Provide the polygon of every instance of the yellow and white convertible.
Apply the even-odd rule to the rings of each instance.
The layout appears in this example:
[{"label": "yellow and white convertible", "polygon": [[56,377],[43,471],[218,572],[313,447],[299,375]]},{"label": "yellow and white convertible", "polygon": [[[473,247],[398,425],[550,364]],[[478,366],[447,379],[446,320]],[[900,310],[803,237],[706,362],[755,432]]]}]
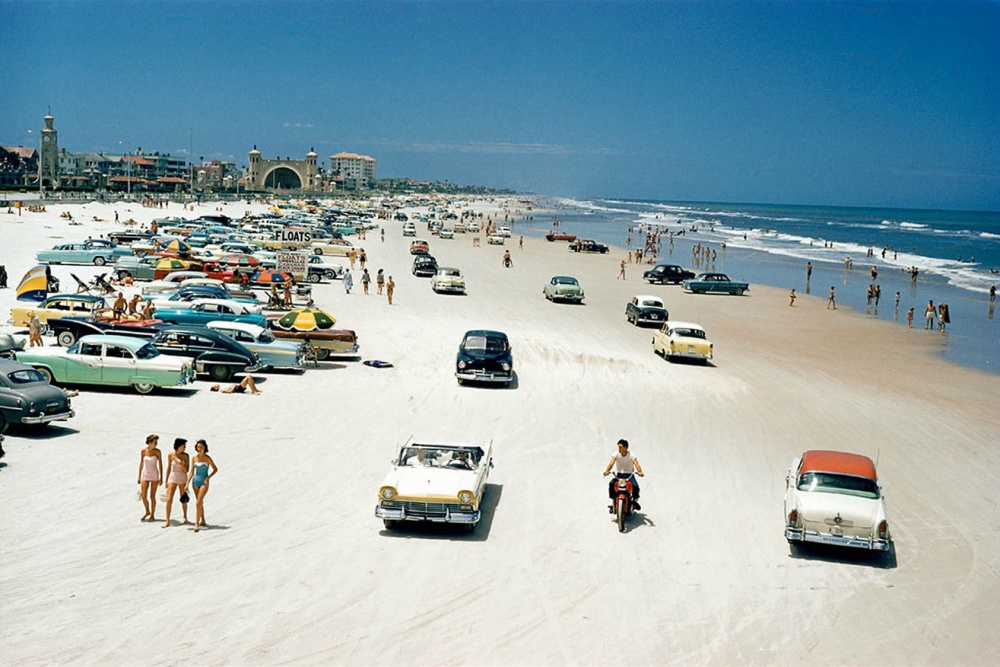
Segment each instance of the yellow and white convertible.
[{"label": "yellow and white convertible", "polygon": [[461,444],[434,444],[413,442],[412,438],[401,447],[390,471],[379,490],[375,515],[383,520],[386,529],[393,529],[400,521],[425,521],[463,524],[472,532],[481,517],[481,506],[492,461],[492,443],[485,446]]}]

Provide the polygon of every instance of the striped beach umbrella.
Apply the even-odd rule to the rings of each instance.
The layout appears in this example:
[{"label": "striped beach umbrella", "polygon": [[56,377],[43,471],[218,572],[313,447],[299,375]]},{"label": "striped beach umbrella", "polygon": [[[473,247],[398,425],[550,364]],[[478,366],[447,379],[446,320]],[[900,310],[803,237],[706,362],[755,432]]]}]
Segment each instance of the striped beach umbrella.
[{"label": "striped beach umbrella", "polygon": [[293,278],[291,274],[270,269],[255,273],[251,280],[253,283],[261,285],[282,284],[289,281]]},{"label": "striped beach umbrella", "polygon": [[167,244],[163,249],[168,252],[185,253],[192,251],[192,246],[186,242],[179,239],[174,239]]},{"label": "striped beach umbrella", "polygon": [[304,308],[291,311],[280,318],[277,322],[277,326],[283,329],[303,331],[313,331],[319,329],[328,329],[333,327],[336,322],[335,318],[328,313],[320,309],[314,308]]},{"label": "striped beach umbrella", "polygon": [[221,257],[219,260],[220,265],[230,268],[255,268],[261,263],[257,258],[247,254],[232,254]]},{"label": "striped beach umbrella", "polygon": [[158,271],[171,271],[188,269],[191,266],[189,262],[175,258],[163,258],[155,265],[154,269]]},{"label": "striped beach umbrella", "polygon": [[38,265],[29,270],[23,277],[17,287],[16,292],[16,298],[20,301],[42,301],[46,298],[48,290],[46,272],[47,265]]}]

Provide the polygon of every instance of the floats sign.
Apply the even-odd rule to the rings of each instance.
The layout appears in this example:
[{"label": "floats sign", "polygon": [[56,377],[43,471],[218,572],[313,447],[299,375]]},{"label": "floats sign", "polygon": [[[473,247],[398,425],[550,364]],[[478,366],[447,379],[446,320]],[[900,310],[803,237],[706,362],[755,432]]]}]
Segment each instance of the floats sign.
[{"label": "floats sign", "polygon": [[299,243],[305,245],[311,243],[311,233],[306,230],[280,229],[275,232],[274,240],[286,243]]},{"label": "floats sign", "polygon": [[276,253],[276,270],[281,272],[290,273],[298,280],[304,279],[308,269],[307,267],[309,255],[304,252],[290,251],[280,251]]}]

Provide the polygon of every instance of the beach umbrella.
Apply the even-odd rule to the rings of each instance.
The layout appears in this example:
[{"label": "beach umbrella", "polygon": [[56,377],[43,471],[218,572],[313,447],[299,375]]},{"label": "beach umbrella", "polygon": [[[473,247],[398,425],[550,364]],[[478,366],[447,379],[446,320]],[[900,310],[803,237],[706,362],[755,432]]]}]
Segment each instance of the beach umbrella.
[{"label": "beach umbrella", "polygon": [[167,244],[163,249],[168,252],[185,253],[192,251],[192,246],[186,242],[179,239],[174,239]]},{"label": "beach umbrella", "polygon": [[18,285],[16,292],[16,298],[20,301],[43,301],[46,297],[48,290],[46,271],[47,265],[37,265],[28,271],[23,277]]},{"label": "beach umbrella", "polygon": [[291,274],[269,269],[267,270],[257,272],[252,278],[252,282],[263,285],[278,284],[282,284],[291,280],[293,280]]},{"label": "beach umbrella", "polygon": [[247,254],[232,254],[224,256],[219,259],[219,264],[231,268],[255,268],[261,263],[257,258]]},{"label": "beach umbrella", "polygon": [[314,308],[304,308],[291,311],[280,318],[277,322],[277,326],[283,329],[289,329],[301,331],[313,331],[319,329],[328,329],[333,327],[336,322],[335,318],[328,313],[320,309]]},{"label": "beach umbrella", "polygon": [[155,265],[154,269],[157,271],[168,271],[183,270],[190,267],[190,262],[189,262],[175,258],[163,258]]}]

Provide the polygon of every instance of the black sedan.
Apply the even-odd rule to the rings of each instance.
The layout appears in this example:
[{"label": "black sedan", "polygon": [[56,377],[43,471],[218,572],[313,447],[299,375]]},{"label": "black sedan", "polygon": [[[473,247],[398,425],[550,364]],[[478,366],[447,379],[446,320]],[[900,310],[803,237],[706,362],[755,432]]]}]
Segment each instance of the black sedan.
[{"label": "black sedan", "polygon": [[414,259],[412,270],[413,275],[420,277],[432,277],[437,273],[438,265],[435,258],[430,255],[417,255]]},{"label": "black sedan", "polygon": [[695,273],[685,269],[678,265],[666,264],[659,264],[644,272],[643,279],[652,284],[656,283],[662,284],[669,283],[679,284],[684,280],[695,278]]},{"label": "black sedan", "polygon": [[8,359],[0,359],[0,433],[5,432],[9,424],[45,425],[53,421],[67,420],[75,416],[66,393],[61,389],[50,385],[38,371],[31,367],[17,361]]},{"label": "black sedan", "polygon": [[513,379],[513,361],[511,347],[505,333],[489,330],[470,330],[465,333],[457,354],[455,374],[459,384],[469,381],[503,384],[508,387]]},{"label": "black sedan", "polygon": [[584,252],[605,254],[609,252],[609,247],[605,244],[589,239],[579,239],[568,244],[569,250],[575,252]]},{"label": "black sedan", "polygon": [[209,375],[214,381],[221,382],[229,380],[235,374],[245,372],[254,372],[261,369],[262,365],[257,355],[231,338],[214,330],[203,327],[179,326],[169,326],[164,328],[151,340],[151,344],[162,354],[192,358],[195,371]]}]

